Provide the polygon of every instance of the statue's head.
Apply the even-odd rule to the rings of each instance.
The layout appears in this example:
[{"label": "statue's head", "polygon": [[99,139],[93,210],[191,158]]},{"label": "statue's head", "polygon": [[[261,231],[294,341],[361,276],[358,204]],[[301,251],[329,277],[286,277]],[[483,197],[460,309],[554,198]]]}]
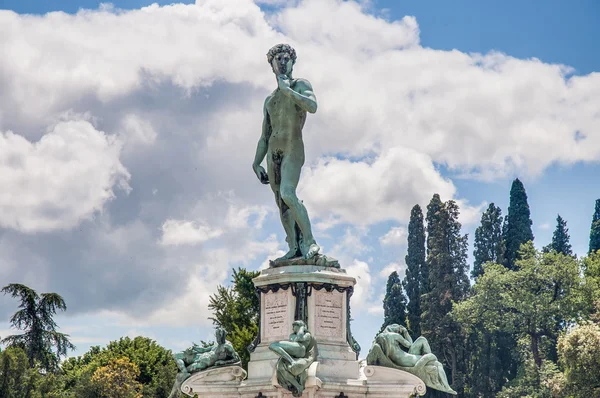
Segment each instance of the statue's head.
[{"label": "statue's head", "polygon": [[278,44],[273,47],[268,51],[267,56],[268,63],[271,65],[273,72],[277,75],[284,74],[290,76],[294,65],[296,60],[296,52],[290,45],[286,44]]},{"label": "statue's head", "polygon": [[301,330],[299,329],[304,328],[306,332],[307,330],[306,325],[304,321],[300,320],[297,320],[292,323],[293,330],[296,334]]},{"label": "statue's head", "polygon": [[384,332],[393,333],[402,333],[405,328],[402,326],[398,324],[389,324],[384,330]]},{"label": "statue's head", "polygon": [[220,345],[225,343],[226,341],[226,339],[227,333],[225,329],[218,327],[215,332],[216,342]]}]

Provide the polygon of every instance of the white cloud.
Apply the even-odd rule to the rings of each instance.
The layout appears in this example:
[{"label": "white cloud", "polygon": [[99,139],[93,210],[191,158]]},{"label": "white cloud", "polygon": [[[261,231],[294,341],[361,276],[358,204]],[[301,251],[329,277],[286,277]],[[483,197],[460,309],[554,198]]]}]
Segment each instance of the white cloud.
[{"label": "white cloud", "polygon": [[382,245],[387,245],[402,246],[407,245],[408,233],[406,227],[402,226],[400,227],[393,227],[384,235],[379,238],[379,240]]},{"label": "white cloud", "polygon": [[119,159],[121,147],[119,141],[114,137],[97,130],[86,120],[73,120],[58,123],[37,142],[32,142],[11,131],[0,133],[0,184],[3,188],[0,197],[0,226],[6,227],[29,233],[39,231],[49,231],[74,227],[84,220],[90,219],[96,212],[102,211],[106,203],[115,197],[114,187],[122,188],[125,193],[130,190],[128,183],[130,175]]},{"label": "white cloud", "polygon": [[549,230],[551,227],[550,223],[542,223],[544,224],[540,224],[539,227],[540,230]]},{"label": "white cloud", "polygon": [[344,266],[348,274],[356,279],[357,283],[354,287],[354,293],[351,299],[351,308],[359,311],[362,309],[368,308],[372,293],[372,281],[369,264],[365,262],[357,260],[355,260],[348,266]]},{"label": "white cloud", "polygon": [[346,222],[359,225],[366,225],[390,219],[407,222],[409,218],[411,209],[415,203],[427,203],[434,191],[445,197],[453,197],[456,190],[452,182],[440,176],[428,156],[407,148],[397,147],[384,152],[373,160],[354,161],[332,158],[319,160],[315,165],[307,169],[303,178],[299,195],[304,199],[311,214],[322,217],[333,215]]},{"label": "white cloud", "polygon": [[170,219],[165,221],[162,227],[162,235],[161,244],[166,245],[197,244],[218,237],[224,233],[221,229],[214,229],[207,225],[197,222],[182,220],[174,220]]},{"label": "white cloud", "polygon": [[254,216],[252,228],[261,229],[267,215],[269,214],[270,210],[267,206],[253,206],[251,205],[241,206],[231,202],[226,218],[226,224],[231,228],[240,228],[249,226],[250,221]]},{"label": "white cloud", "polygon": [[151,124],[147,121],[135,114],[126,114],[122,120],[121,134],[120,135],[125,144],[125,148],[128,150],[135,150],[140,145],[149,145],[154,143],[157,137],[157,133]]},{"label": "white cloud", "polygon": [[387,280],[391,273],[395,271],[397,272],[401,280],[404,278],[404,274],[406,270],[406,264],[390,263],[381,270],[379,274],[379,277],[384,279]]}]

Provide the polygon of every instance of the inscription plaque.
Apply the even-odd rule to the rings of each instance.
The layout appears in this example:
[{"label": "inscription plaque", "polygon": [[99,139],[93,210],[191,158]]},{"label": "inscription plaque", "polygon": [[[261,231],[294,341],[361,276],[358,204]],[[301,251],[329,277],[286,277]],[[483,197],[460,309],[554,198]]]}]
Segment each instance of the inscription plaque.
[{"label": "inscription plaque", "polygon": [[312,293],[315,294],[316,314],[316,335],[321,336],[335,338],[343,338],[343,319],[342,315],[344,294],[336,291],[329,292],[325,291],[317,291]]},{"label": "inscription plaque", "polygon": [[276,338],[287,337],[290,331],[288,312],[288,291],[280,290],[277,292],[269,292],[264,295],[264,337],[268,340]]}]

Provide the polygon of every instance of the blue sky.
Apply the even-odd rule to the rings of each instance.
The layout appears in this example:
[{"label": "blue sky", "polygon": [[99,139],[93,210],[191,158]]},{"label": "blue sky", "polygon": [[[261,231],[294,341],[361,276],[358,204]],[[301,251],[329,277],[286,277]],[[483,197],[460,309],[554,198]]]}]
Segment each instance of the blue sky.
[{"label": "blue sky", "polygon": [[[21,15],[4,14],[4,40],[12,54],[0,62],[0,70],[6,71],[0,86],[8,88],[0,99],[0,133],[7,139],[0,144],[20,156],[39,156],[42,136],[78,143],[80,166],[97,155],[99,159],[79,174],[61,161],[68,155],[53,156],[55,175],[71,175],[46,187],[36,194],[47,201],[34,211],[24,210],[16,203],[0,202],[5,218],[0,220],[0,280],[26,283],[41,291],[62,292],[73,312],[58,321],[76,340],[80,354],[93,344],[103,344],[122,335],[145,334],[176,350],[212,334],[206,315],[206,295],[219,283],[227,283],[230,267],[239,265],[255,269],[283,248],[283,238],[269,193],[249,181],[247,158],[253,157],[255,133],[231,133],[259,123],[261,100],[272,84],[267,65],[251,58],[283,35],[298,47],[298,73],[311,79],[321,102],[319,115],[307,121],[307,129],[326,136],[325,141],[307,135],[307,164],[299,192],[311,212],[320,243],[363,278],[365,305],[356,304],[354,330],[365,352],[381,321],[380,296],[387,269],[403,270],[405,247],[402,234],[412,204],[426,205],[434,191],[464,202],[464,231],[472,238],[482,206],[493,201],[506,213],[511,179],[521,177],[528,193],[537,247],[549,243],[558,213],[567,220],[575,252],[585,254],[595,199],[600,198],[597,114],[600,61],[596,40],[600,35],[600,3],[593,1],[506,1],[498,3],[475,1],[373,1],[351,10],[329,0],[323,12],[344,12],[374,51],[393,66],[387,85],[360,94],[371,102],[352,103],[353,91],[343,91],[356,74],[332,83],[327,56],[338,57],[350,71],[361,71],[361,62],[374,70],[386,70],[386,62],[371,64],[337,23],[328,28],[332,43],[305,36],[288,25],[311,16],[309,7],[320,7],[319,2],[303,2],[287,17],[287,5],[264,6],[265,21],[245,1],[201,10],[224,18],[222,32],[202,27],[177,28],[195,16],[192,5],[154,9],[146,14],[134,12],[150,2],[130,1],[112,2],[121,12],[98,13],[99,2],[0,0],[0,7]],[[413,108],[400,101],[406,82],[414,79],[427,72],[440,88],[428,86],[420,98],[432,105]],[[343,182],[368,188],[371,180],[377,181],[370,194],[358,193],[345,201],[321,196],[314,187],[330,187]],[[478,52],[502,72],[479,84],[480,73],[463,60]],[[235,53],[244,73],[213,54],[239,44]],[[52,17],[47,11],[75,13],[81,8],[91,9],[93,19]],[[581,147],[557,139],[579,130],[589,140]],[[179,297],[171,292],[189,282],[182,295],[191,308],[169,307]],[[16,306],[10,298],[0,298],[0,312],[6,319]],[[469,127],[477,115],[493,137]],[[226,167],[220,155],[233,145],[237,153]],[[409,69],[406,59],[428,57],[420,68]],[[548,64],[563,64],[575,69],[562,76]],[[486,100],[504,111],[472,109]],[[156,24],[158,39],[147,32],[136,36],[146,25]],[[508,99],[495,104],[493,95],[477,96],[488,89]],[[377,101],[388,95],[403,106],[381,105]],[[54,190],[77,193],[77,203],[58,193],[48,196]],[[492,169],[485,179],[474,178],[469,171]],[[431,146],[443,141],[441,148],[426,148],[418,143],[431,136]],[[541,113],[565,127],[554,131]],[[193,318],[176,327],[170,316]],[[173,41],[168,46],[153,45],[170,34]],[[572,75],[582,77],[581,84],[563,82]],[[231,255],[240,246],[249,253],[247,257]],[[416,35],[407,16],[413,16],[420,32]],[[29,147],[8,134],[9,130],[28,142]],[[506,55],[499,60],[491,55],[495,50]],[[0,323],[0,335],[6,335],[8,326]],[[143,68],[150,78],[135,77]],[[26,13],[39,14],[27,23]],[[46,208],[52,199],[63,204]],[[456,100],[456,110],[444,111]],[[520,155],[509,158],[512,147]],[[77,188],[91,181],[89,190]],[[547,106],[544,98],[557,97]],[[523,117],[521,110],[534,105]],[[520,102],[531,91],[531,100]]]}]

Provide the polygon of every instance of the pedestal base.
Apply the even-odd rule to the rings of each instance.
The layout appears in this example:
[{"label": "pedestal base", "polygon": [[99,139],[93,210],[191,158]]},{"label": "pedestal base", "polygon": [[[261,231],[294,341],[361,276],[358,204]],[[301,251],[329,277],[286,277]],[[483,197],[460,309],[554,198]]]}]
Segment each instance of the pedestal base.
[{"label": "pedestal base", "polygon": [[[417,377],[409,373],[394,369],[376,366],[368,366],[361,368],[359,377],[355,379],[349,379],[342,382],[326,382],[317,378],[319,363],[314,363],[310,370],[302,398],[408,398],[421,396],[425,394],[426,390],[425,384]],[[191,389],[182,390],[186,395],[192,397],[196,394],[200,398],[215,398],[228,397],[251,398],[292,398],[292,394],[278,386],[275,374],[266,382],[260,382],[249,380],[223,382],[202,376],[210,371],[195,373],[196,380],[190,380]],[[231,374],[232,370],[213,373],[213,377],[220,377],[224,374]]]},{"label": "pedestal base", "polygon": [[288,339],[292,331],[292,325],[295,320],[303,320],[311,334],[317,340],[318,356],[311,366],[302,397],[307,398],[403,398],[414,397],[425,394],[425,384],[412,374],[396,369],[373,366],[366,366],[366,361],[357,361],[360,347],[353,338],[350,329],[350,300],[356,280],[340,268],[298,264],[263,270],[259,276],[253,280],[261,304],[260,313],[259,334],[250,347],[251,354],[248,366],[248,378],[244,381],[231,379],[236,377],[233,371],[213,373],[211,377],[202,376],[202,372],[189,379],[189,391],[183,391],[189,396],[196,394],[201,398],[233,397],[254,398],[272,397],[283,398],[292,398],[292,394],[278,385],[275,369],[279,356],[268,348],[271,343]]}]

